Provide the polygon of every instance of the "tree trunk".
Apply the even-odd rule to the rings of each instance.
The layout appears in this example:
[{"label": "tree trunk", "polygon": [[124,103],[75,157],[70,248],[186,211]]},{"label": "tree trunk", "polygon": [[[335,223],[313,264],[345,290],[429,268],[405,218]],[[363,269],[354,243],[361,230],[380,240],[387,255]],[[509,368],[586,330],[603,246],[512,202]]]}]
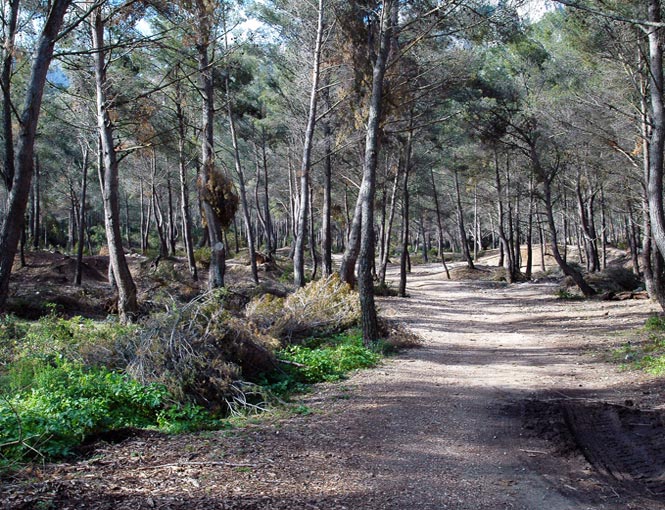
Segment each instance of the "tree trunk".
[{"label": "tree trunk", "polygon": [[183,237],[189,270],[193,281],[198,281],[198,274],[194,255],[194,251],[192,235],[192,225],[189,202],[189,183],[187,175],[186,156],[185,151],[186,129],[184,112],[182,108],[184,99],[178,81],[176,84],[176,97],[175,102],[178,127],[178,156],[180,191],[180,201],[183,226]]},{"label": "tree trunk", "polygon": [[500,173],[498,154],[495,151],[495,180],[497,192],[497,204],[498,220],[497,227],[499,239],[501,246],[501,254],[500,259],[502,259],[508,282],[513,284],[515,280],[515,266],[513,258],[513,254],[506,236],[504,226],[505,217],[504,210],[504,196]]},{"label": "tree trunk", "polygon": [[313,190],[310,186],[309,200],[308,201],[309,216],[310,220],[309,225],[309,242],[310,254],[312,261],[312,267],[311,280],[315,280],[317,275],[318,267],[318,255],[316,251],[315,226],[314,222],[313,209]]},{"label": "tree trunk", "polygon": [[13,115],[11,92],[11,84],[12,70],[14,66],[15,56],[15,50],[14,46],[17,33],[17,24],[20,0],[9,0],[9,14],[6,20],[2,20],[6,23],[3,53],[3,58],[2,71],[0,79],[3,101],[3,122],[4,164],[3,168],[0,172],[7,190],[11,191],[15,174],[14,136],[12,123]]},{"label": "tree trunk", "polygon": [[79,203],[80,210],[79,214],[77,254],[75,276],[74,282],[76,286],[81,285],[82,281],[83,255],[83,251],[85,232],[85,211],[87,184],[89,149],[87,144],[81,142],[82,154],[82,178]]},{"label": "tree trunk", "polygon": [[465,224],[464,219],[464,215],[462,207],[458,173],[456,167],[453,172],[455,185],[458,220],[458,228],[463,255],[467,263],[468,269],[473,269],[475,268],[473,260],[471,256],[468,244]]},{"label": "tree trunk", "polygon": [[530,281],[532,277],[533,257],[533,225],[534,205],[533,174],[530,174],[529,181],[529,204],[527,228],[526,240],[527,258],[525,268],[525,278]]},{"label": "tree trunk", "polygon": [[201,165],[199,171],[198,184],[202,208],[207,228],[206,231],[211,250],[211,258],[208,285],[209,289],[224,287],[226,248],[223,237],[223,227],[219,218],[214,209],[213,204],[206,200],[204,190],[208,189],[215,177],[214,128],[214,91],[213,72],[208,53],[210,44],[211,26],[210,16],[203,0],[196,0],[196,9],[198,18],[197,37],[196,43],[202,112],[202,128]]},{"label": "tree trunk", "polygon": [[396,206],[396,194],[398,186],[400,174],[398,165],[397,172],[396,170],[392,189],[390,207],[384,239],[384,247],[382,251],[383,255],[381,260],[381,264],[379,272],[379,281],[383,284],[385,284],[385,280],[388,262],[390,254],[390,249],[393,225]]},{"label": "tree trunk", "polygon": [[173,203],[173,194],[170,171],[169,169],[166,176],[167,192],[167,211],[168,213],[167,220],[168,229],[167,227],[169,248],[170,255],[176,257],[176,247],[178,235],[178,231],[175,219]]},{"label": "tree trunk", "polygon": [[[328,120],[323,120],[323,129],[325,157],[324,161],[323,192],[322,229],[322,238],[323,272],[326,277],[333,273],[332,260],[332,231],[331,226],[332,204],[331,198],[332,184],[332,129]],[[326,109],[330,109],[329,88],[326,87],[324,96]]]},{"label": "tree trunk", "polygon": [[244,172],[240,158],[240,154],[231,102],[229,78],[227,74],[225,85],[227,100],[227,112],[233,150],[234,164],[239,181],[239,187],[241,203],[243,211],[250,264],[253,280],[257,285],[259,282],[255,250],[255,243],[248,202],[246,194],[246,188],[244,176]]},{"label": "tree trunk", "polygon": [[350,225],[347,239],[347,243],[343,258],[340,265],[339,273],[342,280],[352,286],[355,286],[355,269],[360,247],[360,237],[362,218],[362,211],[361,202],[358,198],[355,208],[353,218]]},{"label": "tree trunk", "polygon": [[434,177],[434,172],[433,168],[430,168],[430,172],[435,209],[438,231],[438,253],[445,271],[447,279],[451,279],[449,270],[446,263],[443,242],[444,234],[440,206],[436,184]]},{"label": "tree trunk", "polygon": [[383,5],[381,17],[380,45],[373,68],[372,85],[365,143],[365,155],[363,167],[363,178],[358,200],[362,209],[362,218],[358,276],[361,311],[363,341],[366,346],[371,346],[379,339],[377,316],[374,298],[372,271],[375,252],[374,225],[374,207],[375,179],[378,156],[379,128],[383,90],[383,84],[393,25],[397,17],[398,5],[396,0],[387,0]]},{"label": "tree trunk", "polygon": [[301,186],[300,191],[300,212],[296,234],[294,257],[294,284],[297,288],[305,285],[304,258],[304,252],[308,221],[307,214],[307,204],[309,196],[309,177],[311,162],[311,153],[313,142],[314,130],[316,122],[317,102],[321,51],[323,36],[323,0],[318,0],[318,14],[316,38],[313,60],[312,75],[312,83],[310,97],[308,119],[305,134],[302,160],[300,171]]},{"label": "tree trunk", "polygon": [[102,195],[104,208],[106,232],[109,254],[109,262],[118,291],[118,310],[121,322],[129,322],[134,320],[138,311],[137,291],[124,254],[120,224],[120,212],[118,190],[119,186],[118,165],[113,137],[113,127],[109,112],[109,104],[107,97],[109,86],[107,81],[104,42],[104,27],[101,7],[93,10],[92,17],[91,30],[94,58],[97,112],[97,123],[103,167],[99,174],[103,177]]},{"label": "tree trunk", "polygon": [[[409,217],[410,199],[408,186],[409,182],[413,130],[409,129],[406,147],[404,153],[404,179],[402,193],[402,240],[400,259],[400,277],[398,289],[398,295],[406,298],[407,274],[410,270],[410,264],[408,248],[409,244]],[[412,113],[411,111],[410,122],[410,128],[412,125]]]},{"label": "tree trunk", "polygon": [[[550,234],[550,245],[552,254],[562,271],[568,276],[570,276],[586,297],[594,296],[596,291],[587,284],[580,273],[566,263],[560,253],[558,246],[556,226],[554,217],[551,192],[551,180],[554,176],[546,175],[543,180],[545,205],[546,209],[546,214],[549,226]],[[543,175],[541,171],[536,170],[537,175]]]},{"label": "tree trunk", "polygon": [[33,186],[33,193],[32,197],[34,214],[32,219],[33,223],[32,229],[33,233],[32,243],[35,250],[39,249],[41,238],[40,234],[41,230],[40,220],[41,220],[41,176],[41,168],[39,164],[39,158],[35,157],[34,179]]},{"label": "tree trunk", "polygon": [[[663,53],[661,40],[662,36],[662,28],[651,26],[646,28],[649,42],[649,88],[651,103],[651,137],[649,143],[649,171],[647,192],[651,225],[652,240],[655,244],[660,254],[665,253],[665,212],[663,202],[663,161],[665,145],[665,106],[663,100]],[[648,20],[654,23],[661,23],[661,6],[659,0],[648,0]],[[657,273],[654,267],[654,276]]]}]

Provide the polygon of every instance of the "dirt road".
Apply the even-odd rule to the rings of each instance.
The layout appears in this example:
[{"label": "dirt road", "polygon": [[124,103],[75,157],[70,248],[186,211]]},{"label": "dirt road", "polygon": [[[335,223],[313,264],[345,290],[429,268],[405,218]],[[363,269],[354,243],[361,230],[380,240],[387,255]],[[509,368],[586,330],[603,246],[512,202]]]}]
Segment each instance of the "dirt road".
[{"label": "dirt road", "polygon": [[546,284],[505,285],[487,282],[446,282],[437,266],[419,266],[410,279],[410,299],[382,299],[383,312],[405,321],[427,339],[425,347],[407,352],[376,369],[357,373],[342,384],[326,385],[302,399],[313,414],[264,422],[240,432],[215,432],[172,438],[149,434],[100,449],[88,461],[36,471],[31,480],[4,485],[0,508],[181,509],[398,509],[402,510],[495,509],[665,509],[665,438],[663,416],[665,397],[661,384],[603,362],[601,351],[622,341],[622,331],[638,328],[655,308],[647,302],[563,301],[553,298],[554,287]]}]

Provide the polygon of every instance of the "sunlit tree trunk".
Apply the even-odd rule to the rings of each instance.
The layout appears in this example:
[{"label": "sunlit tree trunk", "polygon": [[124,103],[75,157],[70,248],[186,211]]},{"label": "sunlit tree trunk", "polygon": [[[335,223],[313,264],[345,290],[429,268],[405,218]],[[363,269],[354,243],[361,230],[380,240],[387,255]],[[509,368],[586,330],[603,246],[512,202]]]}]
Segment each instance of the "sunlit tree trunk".
[{"label": "sunlit tree trunk", "polygon": [[126,322],[134,320],[138,311],[137,291],[124,254],[120,224],[119,187],[118,164],[113,137],[112,124],[109,113],[109,103],[107,99],[108,87],[106,72],[104,37],[104,25],[101,8],[93,10],[91,22],[96,92],[97,116],[97,125],[100,143],[101,160],[103,167],[100,172],[105,219],[106,232],[109,254],[109,262],[118,293],[118,311],[121,321]]},{"label": "sunlit tree trunk", "polygon": [[310,95],[308,119],[305,134],[303,152],[300,171],[300,204],[295,243],[294,258],[294,285],[300,287],[305,284],[304,255],[308,221],[307,215],[308,209],[307,205],[309,197],[309,178],[314,131],[316,120],[321,51],[323,38],[323,0],[318,0],[318,12],[317,27],[312,69],[312,83]]},{"label": "sunlit tree trunk", "polygon": [[365,141],[365,152],[363,168],[363,178],[358,198],[362,211],[361,235],[359,255],[358,280],[358,286],[361,308],[363,341],[366,346],[374,344],[379,336],[376,308],[374,298],[372,269],[374,264],[375,250],[374,227],[374,204],[376,169],[378,160],[379,126],[383,93],[383,85],[393,26],[393,21],[397,19],[398,4],[396,0],[388,0],[382,4],[380,27],[380,44],[373,67],[371,96],[367,122],[367,129]]}]

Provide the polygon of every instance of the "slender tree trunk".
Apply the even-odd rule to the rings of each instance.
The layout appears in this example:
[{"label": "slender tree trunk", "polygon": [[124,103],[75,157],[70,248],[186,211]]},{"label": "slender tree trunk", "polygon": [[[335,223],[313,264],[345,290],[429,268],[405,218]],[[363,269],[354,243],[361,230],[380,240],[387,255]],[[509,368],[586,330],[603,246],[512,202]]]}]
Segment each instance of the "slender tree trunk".
[{"label": "slender tree trunk", "polygon": [[480,248],[479,229],[480,231],[479,222],[478,203],[477,188],[477,184],[474,187],[474,204],[473,229],[474,249],[473,258],[474,262],[478,262]]},{"label": "slender tree trunk", "polygon": [[252,276],[255,283],[259,284],[258,271],[256,262],[255,243],[246,191],[244,172],[240,158],[240,153],[235,126],[235,124],[231,101],[229,79],[227,75],[225,84],[227,99],[227,112],[233,150],[234,162],[239,181],[239,187],[241,203],[245,225],[247,242]]},{"label": "slender tree trunk", "polygon": [[546,245],[544,231],[542,221],[539,221],[538,225],[538,229],[540,246],[540,259],[541,271],[544,272],[546,271],[545,255],[546,249]]},{"label": "slender tree trunk", "polygon": [[385,284],[387,266],[390,254],[390,249],[393,225],[396,206],[396,194],[400,176],[399,165],[395,175],[391,195],[390,207],[384,241],[384,247],[382,251],[383,255],[381,261],[381,265],[379,273],[379,281],[383,284]]},{"label": "slender tree trunk", "polygon": [[[412,129],[409,129],[404,156],[404,179],[402,193],[402,240],[400,259],[400,276],[398,292],[399,297],[406,297],[407,273],[410,272],[410,263],[408,250],[410,233],[409,231],[410,211],[409,213],[410,204],[409,187],[408,189],[411,161],[412,139],[413,133]],[[412,125],[412,113],[411,111],[410,122],[410,128]]]},{"label": "slender tree trunk", "polygon": [[[332,230],[331,226],[332,204],[331,196],[332,186],[332,130],[329,122],[326,118],[323,122],[324,149],[325,151],[323,185],[322,235],[323,268],[323,272],[326,277],[333,273],[332,260]],[[326,87],[324,96],[326,109],[330,108],[329,88]]]},{"label": "slender tree trunk", "polygon": [[14,45],[17,33],[17,25],[19,10],[20,0],[9,0],[9,10],[7,19],[3,20],[6,24],[4,41],[2,71],[0,79],[3,101],[3,133],[4,153],[3,168],[0,172],[7,190],[11,191],[15,174],[14,136],[12,123],[13,117],[13,105],[11,95],[11,85],[12,71],[15,59],[15,49]]},{"label": "slender tree trunk", "polygon": [[40,223],[41,219],[41,168],[39,164],[39,158],[35,157],[34,177],[33,188],[33,193],[32,197],[33,201],[33,207],[34,215],[32,219],[33,221],[33,225],[32,229],[34,233],[32,240],[34,250],[39,249],[40,245],[41,235],[40,237],[41,227]]},{"label": "slender tree trunk", "polygon": [[[546,209],[546,214],[550,231],[550,245],[552,254],[562,271],[568,276],[570,276],[586,297],[594,295],[597,292],[587,284],[581,274],[566,263],[560,253],[558,245],[556,226],[553,210],[551,191],[551,180],[554,176],[545,176],[543,180],[545,205]],[[536,171],[536,174],[543,175],[541,171]]]},{"label": "slender tree trunk", "polygon": [[112,131],[113,127],[109,112],[109,104],[107,96],[109,86],[106,75],[106,68],[104,38],[104,26],[101,8],[96,8],[92,14],[92,41],[94,53],[94,61],[97,104],[97,117],[101,156],[104,170],[99,172],[103,177],[103,184],[102,195],[104,207],[106,232],[109,254],[109,262],[118,291],[118,310],[121,321],[126,322],[133,321],[138,311],[137,291],[124,254],[120,224],[120,212],[118,191],[119,187],[118,165]]},{"label": "slender tree trunk", "polygon": [[532,277],[533,257],[533,225],[534,205],[533,174],[530,174],[529,181],[529,204],[527,228],[526,246],[527,252],[527,257],[525,269],[525,278],[530,281]]},{"label": "slender tree trunk", "polygon": [[497,192],[497,203],[498,221],[497,225],[499,240],[501,244],[501,254],[500,259],[502,259],[508,282],[512,284],[515,280],[515,274],[513,256],[508,240],[505,233],[504,224],[505,220],[504,207],[504,196],[500,173],[498,153],[495,152],[495,180]]},{"label": "slender tree trunk", "polygon": [[159,241],[159,258],[166,258],[168,254],[167,227],[157,191],[156,184],[157,162],[155,149],[151,150],[151,197]]},{"label": "slender tree trunk", "polygon": [[206,225],[206,231],[211,250],[208,285],[209,289],[224,287],[226,251],[223,235],[223,227],[220,219],[216,213],[213,204],[205,198],[208,192],[215,188],[215,181],[216,177],[214,156],[214,112],[215,114],[213,71],[208,53],[210,44],[211,26],[210,13],[206,12],[208,7],[203,0],[197,0],[195,4],[198,20],[196,47],[202,112],[202,126],[201,163],[198,179],[199,194]]},{"label": "slender tree trunk", "polygon": [[75,285],[81,285],[82,281],[83,255],[83,251],[85,232],[85,211],[87,187],[88,164],[89,156],[89,149],[86,143],[81,143],[82,155],[82,171],[81,192],[79,202],[80,211],[79,214],[77,255],[76,262],[75,278],[74,281]]},{"label": "slender tree trunk", "polygon": [[432,187],[432,191],[434,200],[438,231],[438,254],[444,268],[448,280],[451,279],[449,270],[446,263],[443,243],[444,235],[441,211],[438,194],[434,177],[434,172],[433,168],[430,168],[430,172]]},{"label": "slender tree trunk", "polygon": [[265,128],[262,128],[262,161],[264,193],[264,216],[266,223],[266,234],[268,241],[267,250],[269,255],[273,255],[276,251],[277,247],[277,240],[275,235],[273,221],[270,209],[269,190],[269,179],[267,158],[266,151],[266,143]]},{"label": "slender tree trunk", "polygon": [[346,247],[343,258],[340,265],[339,273],[342,280],[352,286],[355,286],[355,269],[360,247],[360,238],[362,218],[362,209],[360,200],[357,200],[354,212],[353,218],[350,224]]},{"label": "slender tree trunk", "polygon": [[169,252],[174,258],[176,255],[176,247],[178,235],[178,231],[175,218],[173,203],[173,194],[170,171],[168,171],[166,176],[167,194],[167,200],[168,226],[167,230],[168,234]]},{"label": "slender tree trunk", "polygon": [[372,84],[365,142],[365,157],[363,167],[363,178],[358,200],[361,204],[362,210],[362,218],[358,276],[363,341],[366,346],[372,345],[379,339],[377,316],[374,298],[372,271],[375,254],[374,223],[374,203],[376,170],[378,157],[379,129],[383,91],[383,84],[392,33],[393,25],[397,19],[398,5],[397,0],[388,0],[383,3],[381,19],[380,45],[373,68]]},{"label": "slender tree trunk", "polygon": [[461,197],[458,173],[456,167],[453,172],[455,186],[457,211],[458,217],[458,227],[463,255],[467,263],[468,269],[474,269],[475,267],[469,249],[466,230],[464,219],[464,213],[462,208]]},{"label": "slender tree trunk", "polygon": [[317,103],[321,50],[323,38],[323,0],[318,0],[318,16],[316,38],[313,60],[312,75],[312,83],[310,95],[309,112],[304,141],[303,154],[300,171],[301,186],[300,191],[300,214],[297,227],[294,257],[294,284],[297,288],[305,285],[304,259],[305,237],[306,237],[308,220],[307,215],[307,203],[309,195],[309,177],[311,162],[311,153],[313,142],[314,130],[316,122]]},{"label": "slender tree trunk", "polygon": [[198,281],[198,275],[194,253],[192,234],[192,225],[189,202],[189,182],[187,174],[185,147],[186,133],[185,116],[182,108],[184,99],[180,88],[179,81],[176,84],[176,97],[175,101],[177,122],[178,122],[178,158],[180,189],[180,201],[183,226],[183,237],[189,270],[193,281]]},{"label": "slender tree trunk", "polygon": [[308,201],[309,216],[310,220],[309,225],[309,242],[310,254],[312,261],[312,267],[311,280],[315,280],[317,275],[318,267],[318,255],[316,251],[316,246],[315,229],[313,211],[313,190],[310,186],[309,200]]}]

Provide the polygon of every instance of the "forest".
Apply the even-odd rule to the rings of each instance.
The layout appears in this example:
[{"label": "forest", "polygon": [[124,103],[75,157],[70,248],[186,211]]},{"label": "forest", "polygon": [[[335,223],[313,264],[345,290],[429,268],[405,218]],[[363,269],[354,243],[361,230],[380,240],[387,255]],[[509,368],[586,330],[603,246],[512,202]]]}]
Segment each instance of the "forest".
[{"label": "forest", "polygon": [[[513,508],[539,508],[543,500],[555,508],[660,508],[665,460],[662,378],[665,371],[665,272],[663,4],[659,1],[547,0],[6,0],[2,1],[0,195],[0,490],[10,496],[0,508]],[[462,465],[386,449],[370,421],[394,423],[397,442],[429,437],[431,412],[438,416],[437,436],[475,434],[456,455],[466,459],[482,444],[481,460]],[[512,410],[495,410],[476,428],[480,414],[437,415],[463,393],[467,408],[488,409],[504,398]],[[358,460],[339,446],[361,437],[379,454]],[[507,465],[531,474],[509,478],[494,447],[512,450]],[[569,457],[536,469],[532,458],[565,450]],[[481,480],[486,466],[494,491],[464,485],[458,479]],[[92,490],[75,475],[93,466],[99,480]],[[394,413],[363,407],[362,396],[373,402],[394,402]],[[351,424],[331,440],[336,412]],[[546,468],[561,478],[540,483]],[[430,466],[420,478],[410,478],[420,465]],[[410,484],[430,487],[417,496]],[[39,468],[42,487],[29,477]],[[383,372],[394,384],[376,382]],[[450,474],[436,479],[436,466]]]}]

